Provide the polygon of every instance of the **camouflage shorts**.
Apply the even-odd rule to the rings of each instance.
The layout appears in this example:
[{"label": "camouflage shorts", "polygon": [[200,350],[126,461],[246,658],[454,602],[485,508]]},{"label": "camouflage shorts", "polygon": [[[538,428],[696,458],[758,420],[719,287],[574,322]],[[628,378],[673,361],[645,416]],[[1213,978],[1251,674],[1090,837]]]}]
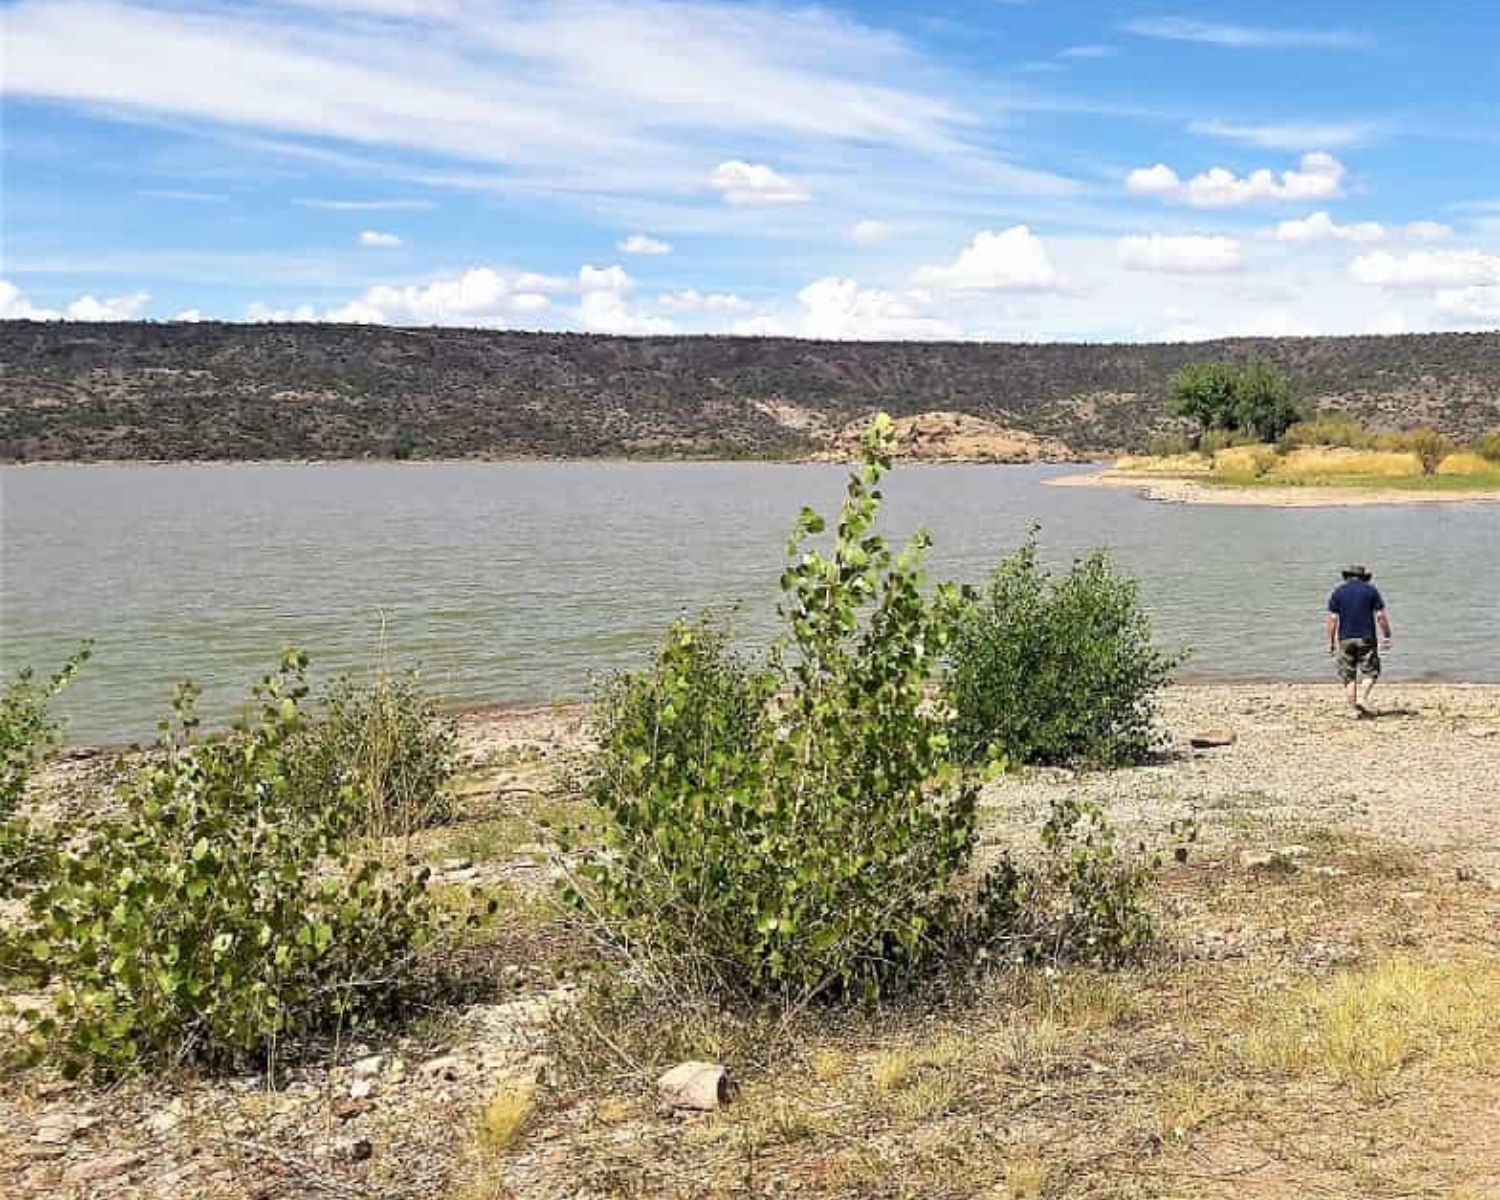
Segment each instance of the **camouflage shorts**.
[{"label": "camouflage shorts", "polygon": [[1337,667],[1340,679],[1346,683],[1353,681],[1362,670],[1366,678],[1375,679],[1381,674],[1381,662],[1376,641],[1371,638],[1342,639],[1338,646]]}]

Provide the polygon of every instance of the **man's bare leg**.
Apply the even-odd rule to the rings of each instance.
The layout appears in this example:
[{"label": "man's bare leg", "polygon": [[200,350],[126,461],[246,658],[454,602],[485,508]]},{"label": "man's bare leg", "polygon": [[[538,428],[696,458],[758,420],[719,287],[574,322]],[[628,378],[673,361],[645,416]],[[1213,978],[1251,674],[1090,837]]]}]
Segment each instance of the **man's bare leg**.
[{"label": "man's bare leg", "polygon": [[1344,688],[1348,716],[1357,717],[1361,714],[1358,695],[1358,679],[1357,675],[1345,683]]},{"label": "man's bare leg", "polygon": [[1376,675],[1365,675],[1360,691],[1361,695],[1359,706],[1368,711],[1373,711],[1370,706],[1371,693],[1380,676]]}]

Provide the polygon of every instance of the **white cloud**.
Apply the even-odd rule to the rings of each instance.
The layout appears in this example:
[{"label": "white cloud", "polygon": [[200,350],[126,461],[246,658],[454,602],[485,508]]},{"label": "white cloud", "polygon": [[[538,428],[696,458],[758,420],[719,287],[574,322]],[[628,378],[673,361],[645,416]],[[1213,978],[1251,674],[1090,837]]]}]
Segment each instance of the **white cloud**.
[{"label": "white cloud", "polygon": [[664,255],[672,253],[673,247],[671,243],[642,233],[635,233],[617,243],[617,249],[623,253],[635,255]]},{"label": "white cloud", "polygon": [[892,226],[883,220],[865,219],[855,223],[849,230],[849,238],[858,245],[867,246],[881,244],[889,240],[893,232]]},{"label": "white cloud", "polygon": [[580,269],[578,276],[578,286],[581,293],[623,293],[633,288],[633,281],[620,265],[614,264],[606,268],[597,268],[591,265],[585,264]]},{"label": "white cloud", "polygon": [[359,212],[376,211],[415,211],[432,209],[434,205],[431,201],[414,199],[358,200],[344,200],[311,198],[293,200],[297,206],[318,210]]},{"label": "white cloud", "polygon": [[1068,47],[1059,52],[1059,57],[1074,59],[1099,59],[1115,56],[1118,52],[1117,48],[1109,45],[1099,44],[1082,44]]},{"label": "white cloud", "polygon": [[59,310],[44,308],[33,304],[18,286],[7,280],[0,279],[0,319],[22,319],[42,321],[64,320],[94,322],[126,321],[142,318],[150,299],[149,292],[140,291],[116,297],[101,299],[89,294],[78,297]]},{"label": "white cloud", "polygon": [[1420,220],[1409,223],[1405,228],[1406,237],[1422,241],[1441,240],[1451,235],[1453,231],[1451,226],[1439,222],[1428,220]]},{"label": "white cloud", "polygon": [[1230,237],[1189,235],[1185,236],[1146,235],[1122,237],[1117,244],[1117,259],[1125,269],[1174,273],[1216,273],[1238,270],[1243,264],[1240,243]]},{"label": "white cloud", "polygon": [[195,0],[153,6],[86,0],[14,4],[6,10],[6,91],[132,116],[167,117],[217,128],[269,132],[312,151],[331,141],[507,165],[518,184],[531,172],[580,179],[621,174],[658,192],[678,193],[702,168],[701,148],[734,138],[825,140],[959,156],[969,154],[963,107],[945,96],[927,57],[898,36],[824,9],[679,2],[530,4],[460,3],[412,4],[404,20],[374,19],[357,4],[289,3],[257,8]]},{"label": "white cloud", "polygon": [[725,200],[732,204],[759,205],[805,202],[811,196],[801,184],[782,175],[768,165],[737,160],[728,160],[719,164],[710,178],[710,183],[721,192]]},{"label": "white cloud", "polygon": [[1272,237],[1279,241],[1297,243],[1337,240],[1356,242],[1372,242],[1384,240],[1388,235],[1387,227],[1375,222],[1362,222],[1340,225],[1325,211],[1317,211],[1304,218],[1285,220],[1278,224],[1272,232]]},{"label": "white cloud", "polygon": [[1335,157],[1317,151],[1303,155],[1298,169],[1285,170],[1278,175],[1267,169],[1259,169],[1242,178],[1224,167],[1215,167],[1184,181],[1167,165],[1159,163],[1147,168],[1135,168],[1126,177],[1126,189],[1132,193],[1157,196],[1204,208],[1233,207],[1257,201],[1301,201],[1341,196],[1345,168]]},{"label": "white cloud", "polygon": [[358,236],[358,241],[361,246],[381,248],[393,248],[402,246],[402,240],[398,235],[389,232],[373,230],[363,230]]},{"label": "white cloud", "polygon": [[581,328],[591,332],[621,335],[646,335],[672,333],[676,326],[668,319],[639,312],[631,307],[621,292],[609,290],[588,290],[582,295],[575,314]]},{"label": "white cloud", "polygon": [[1436,306],[1440,312],[1464,322],[1500,328],[1500,285],[1491,284],[1439,290],[1436,296]]},{"label": "white cloud", "polygon": [[999,232],[988,230],[979,232],[951,263],[923,265],[913,274],[913,281],[917,286],[952,291],[1044,291],[1060,287],[1060,280],[1048,257],[1043,241],[1024,225],[1017,225]]},{"label": "white cloud", "polygon": [[[420,325],[508,326],[549,306],[546,298],[523,284],[522,280],[484,266],[453,276],[437,278],[424,285],[392,286],[378,284],[352,301],[327,311],[322,319],[341,322]],[[299,315],[290,319],[317,319]]]},{"label": "white cloud", "polygon": [[1352,49],[1368,46],[1369,40],[1365,35],[1343,30],[1314,30],[1227,24],[1177,16],[1132,19],[1123,26],[1127,32],[1149,38],[1216,45],[1234,48],[1297,48]]},{"label": "white cloud", "polygon": [[186,323],[199,323],[203,318],[201,310],[194,308],[190,308],[178,312],[170,319],[175,322]]},{"label": "white cloud", "polygon": [[852,279],[829,276],[819,279],[803,288],[796,297],[801,309],[798,333],[811,338],[867,340],[917,338],[950,338],[958,335],[957,327],[929,312],[930,298],[919,292],[898,293],[874,288],[862,288]]},{"label": "white cloud", "polygon": [[1350,265],[1349,274],[1355,282],[1395,289],[1458,288],[1500,283],[1500,255],[1474,250],[1444,250],[1440,251],[1412,251],[1400,257],[1383,250],[1358,256]]},{"label": "white cloud", "polygon": [[733,293],[718,292],[702,293],[695,289],[687,289],[681,291],[663,294],[657,297],[656,304],[662,309],[673,312],[745,313],[753,307],[750,302]]},{"label": "white cloud", "polygon": [[1215,120],[1200,120],[1189,123],[1191,133],[1233,141],[1263,149],[1305,152],[1321,149],[1341,149],[1366,144],[1377,136],[1379,129],[1373,123],[1361,122],[1334,123],[1294,122],[1263,124],[1244,124]]}]

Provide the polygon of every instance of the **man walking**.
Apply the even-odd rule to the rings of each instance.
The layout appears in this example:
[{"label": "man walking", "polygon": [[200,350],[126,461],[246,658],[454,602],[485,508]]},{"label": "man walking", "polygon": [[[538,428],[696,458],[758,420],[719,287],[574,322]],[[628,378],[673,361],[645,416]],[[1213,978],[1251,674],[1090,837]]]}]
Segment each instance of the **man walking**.
[{"label": "man walking", "polygon": [[[1390,650],[1392,631],[1384,601],[1378,589],[1370,582],[1371,574],[1365,566],[1349,566],[1342,571],[1342,582],[1329,597],[1326,625],[1329,655],[1336,655],[1339,676],[1344,685],[1348,716],[1355,718],[1365,715],[1371,691],[1381,672],[1380,650]],[[1379,649],[1376,642],[1377,625],[1381,636]],[[1363,678],[1363,691],[1361,695],[1361,674]]]}]

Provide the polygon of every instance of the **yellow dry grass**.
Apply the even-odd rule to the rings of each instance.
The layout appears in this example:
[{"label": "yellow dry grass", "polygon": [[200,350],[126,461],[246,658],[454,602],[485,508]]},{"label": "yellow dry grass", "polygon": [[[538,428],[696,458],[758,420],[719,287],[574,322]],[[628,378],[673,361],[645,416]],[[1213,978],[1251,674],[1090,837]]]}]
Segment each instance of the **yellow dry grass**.
[{"label": "yellow dry grass", "polygon": [[1478,453],[1470,452],[1456,452],[1443,459],[1436,471],[1440,475],[1484,476],[1489,475],[1500,475],[1500,465],[1490,461]]},{"label": "yellow dry grass", "polygon": [[479,1125],[479,1137],[484,1146],[492,1152],[503,1152],[515,1143],[533,1116],[535,1109],[534,1089],[528,1084],[512,1084],[499,1089],[481,1111]]},{"label": "yellow dry grass", "polygon": [[1219,451],[1213,456],[1213,469],[1215,473],[1238,476],[1259,476],[1265,474],[1276,466],[1280,457],[1276,447],[1268,443],[1230,447]]},{"label": "yellow dry grass", "polygon": [[1251,1065],[1291,1073],[1336,1079],[1366,1096],[1385,1094],[1404,1069],[1420,1064],[1478,1070],[1500,1068],[1500,962],[1476,959],[1434,962],[1397,957],[1320,982],[1308,983],[1262,1005],[1240,1041],[1241,1054]]},{"label": "yellow dry grass", "polygon": [[1418,454],[1409,452],[1359,450],[1335,447],[1294,449],[1276,465],[1273,475],[1280,478],[1300,480],[1348,476],[1397,478],[1420,476],[1424,473]]},{"label": "yellow dry grass", "polygon": [[1212,460],[1206,456],[1197,454],[1183,454],[1163,456],[1143,455],[1126,455],[1116,460],[1114,466],[1116,470],[1137,474],[1181,476],[1204,475],[1212,471]]}]

